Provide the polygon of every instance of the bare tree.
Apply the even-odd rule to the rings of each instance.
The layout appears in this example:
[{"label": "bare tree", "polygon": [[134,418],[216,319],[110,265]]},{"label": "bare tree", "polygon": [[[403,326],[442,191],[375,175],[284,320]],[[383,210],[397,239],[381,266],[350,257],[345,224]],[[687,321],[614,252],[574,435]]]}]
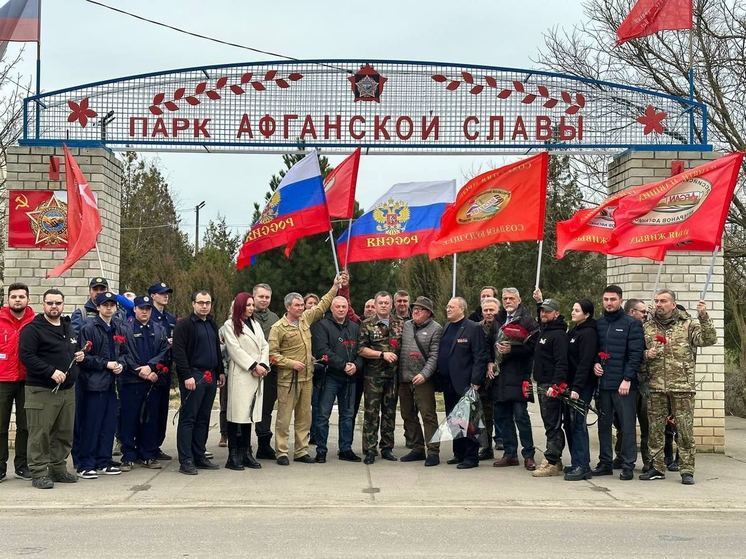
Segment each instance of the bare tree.
[{"label": "bare tree", "polygon": [[[30,92],[31,82],[29,78],[18,74],[17,68],[22,58],[22,50],[14,57],[8,57],[5,50],[0,61],[0,200],[5,202],[6,176],[6,156],[8,147],[16,143],[22,131],[23,100]],[[0,231],[4,230],[7,214],[7,204],[0,202]],[[0,236],[0,277],[3,277],[4,263],[2,256],[4,247]],[[23,85],[24,80],[28,83]]]},{"label": "bare tree", "polygon": [[[545,34],[545,44],[537,62],[543,66],[566,74],[627,84],[660,91],[680,97],[689,97],[688,71],[691,65],[694,69],[694,98],[708,107],[709,141],[718,149],[729,151],[746,151],[746,6],[742,0],[694,0],[694,28],[690,31],[668,31],[615,46],[615,31],[632,6],[634,0],[587,0],[584,4],[587,21],[570,29],[556,28]],[[726,343],[739,356],[742,368],[746,366],[746,349],[740,342],[746,339],[746,308],[740,303],[746,300],[746,268],[740,260],[746,255],[746,208],[742,175],[741,181],[730,210],[725,238],[726,289],[726,312],[732,320],[727,321],[733,334]],[[696,130],[697,137],[702,140],[702,130]]]}]

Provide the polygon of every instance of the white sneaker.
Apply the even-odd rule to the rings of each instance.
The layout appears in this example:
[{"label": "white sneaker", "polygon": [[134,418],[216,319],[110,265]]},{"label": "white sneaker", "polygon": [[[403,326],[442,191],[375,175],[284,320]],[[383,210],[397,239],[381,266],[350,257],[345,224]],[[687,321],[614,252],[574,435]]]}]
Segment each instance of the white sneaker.
[{"label": "white sneaker", "polygon": [[101,468],[97,469],[97,473],[103,475],[119,475],[123,472],[122,471],[119,467],[113,466],[109,466],[105,468]]},{"label": "white sneaker", "polygon": [[94,470],[85,470],[77,472],[77,476],[82,479],[96,479],[99,477],[96,471]]}]

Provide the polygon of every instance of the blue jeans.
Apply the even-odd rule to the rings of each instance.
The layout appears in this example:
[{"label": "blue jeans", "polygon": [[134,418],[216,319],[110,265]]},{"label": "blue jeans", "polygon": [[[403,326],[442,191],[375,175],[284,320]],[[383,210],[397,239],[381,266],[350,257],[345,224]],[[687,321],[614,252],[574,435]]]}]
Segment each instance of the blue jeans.
[{"label": "blue jeans", "polygon": [[356,388],[356,382],[355,378],[343,379],[327,374],[324,383],[319,387],[318,412],[314,418],[314,427],[316,435],[317,453],[327,453],[328,449],[327,445],[329,430],[329,420],[335,399],[338,404],[339,426],[339,451],[348,451],[352,450],[354,418],[354,408]]},{"label": "blue jeans", "polygon": [[311,406],[312,419],[311,417],[310,437],[314,442],[318,441],[319,435],[318,437],[317,427],[319,411],[319,399],[321,391],[321,388],[323,381],[318,381],[315,377],[314,379],[312,391]]},{"label": "blue jeans", "polygon": [[[495,421],[499,422],[503,441],[504,455],[511,457],[517,457],[518,441],[519,436],[522,447],[522,456],[525,458],[533,458],[535,451],[533,440],[530,418],[528,414],[526,402],[495,402],[494,407],[494,413]],[[516,434],[516,426],[518,430],[518,438]]]},{"label": "blue jeans", "polygon": [[[564,412],[563,424],[571,457],[571,464],[572,468],[579,467],[590,469],[589,436],[587,425],[586,416],[565,405]],[[587,404],[590,404],[593,396],[594,387],[590,385],[584,387],[579,394],[580,398]]]}]

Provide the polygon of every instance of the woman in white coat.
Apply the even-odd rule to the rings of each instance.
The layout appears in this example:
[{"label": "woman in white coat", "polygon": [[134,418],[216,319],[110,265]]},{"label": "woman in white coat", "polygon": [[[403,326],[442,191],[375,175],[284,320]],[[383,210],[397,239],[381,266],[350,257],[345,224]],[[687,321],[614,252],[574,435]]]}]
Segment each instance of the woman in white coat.
[{"label": "woman in white coat", "polygon": [[231,316],[221,328],[221,333],[229,359],[227,384],[228,388],[227,401],[227,425],[229,457],[225,467],[234,470],[243,470],[245,466],[251,468],[261,468],[259,462],[254,458],[251,443],[251,424],[262,420],[262,400],[263,378],[269,372],[269,349],[260,324],[253,319],[254,307],[253,295],[242,291],[234,299]]}]

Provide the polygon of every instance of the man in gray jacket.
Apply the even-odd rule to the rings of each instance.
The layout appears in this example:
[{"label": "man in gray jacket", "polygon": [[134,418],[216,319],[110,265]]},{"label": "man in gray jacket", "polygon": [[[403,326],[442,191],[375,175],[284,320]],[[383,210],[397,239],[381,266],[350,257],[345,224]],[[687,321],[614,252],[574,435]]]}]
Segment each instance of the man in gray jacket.
[{"label": "man in gray jacket", "polygon": [[[400,410],[404,425],[406,439],[413,441],[413,447],[410,453],[401,458],[402,462],[418,461],[425,460],[425,466],[434,466],[439,464],[439,443],[429,443],[431,438],[438,428],[434,387],[432,377],[436,370],[438,351],[442,330],[442,326],[433,320],[433,303],[429,298],[421,296],[415,300],[412,310],[412,319],[405,322],[403,328],[401,350],[399,356],[399,388]],[[418,411],[422,419],[422,426],[418,418]],[[427,457],[425,452],[427,446]]]}]

